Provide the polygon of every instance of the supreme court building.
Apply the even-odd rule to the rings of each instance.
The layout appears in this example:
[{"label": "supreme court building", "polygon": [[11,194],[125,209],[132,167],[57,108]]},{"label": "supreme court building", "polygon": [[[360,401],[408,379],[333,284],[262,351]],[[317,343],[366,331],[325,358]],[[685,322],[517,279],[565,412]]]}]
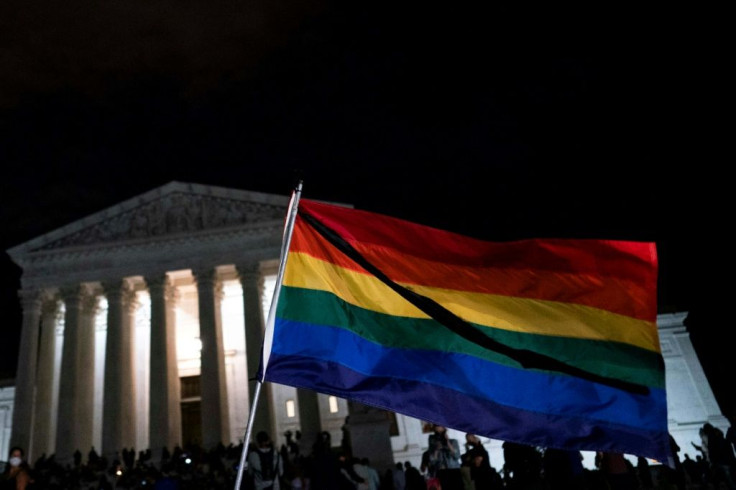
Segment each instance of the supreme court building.
[{"label": "supreme court building", "polygon": [[[7,250],[13,261],[22,268],[20,299],[23,319],[18,368],[13,387],[0,387],[0,460],[12,444],[26,448],[28,461],[55,453],[58,462],[68,462],[77,448],[85,455],[92,447],[111,459],[123,448],[152,449],[155,459],[162,449],[195,442],[208,449],[217,445],[242,442],[253,401],[263,329],[275,283],[289,197],[187,183],[173,182]],[[684,325],[685,313],[658,316],[658,322],[666,366],[670,431],[683,449],[691,449],[690,441],[699,443],[698,430],[705,421],[722,428],[728,427],[707,382]],[[255,407],[253,433],[266,429],[279,445],[286,430],[301,430],[307,453],[312,437],[323,429],[331,433],[333,445],[339,445],[348,414],[352,423],[362,415],[343,399],[266,382]],[[390,457],[418,464],[428,442],[423,422],[395,413],[382,418],[362,417],[390,435]],[[501,441],[485,439],[494,467],[502,467]],[[365,453],[378,469],[387,466],[370,454]],[[465,435],[450,431],[462,444]]]}]

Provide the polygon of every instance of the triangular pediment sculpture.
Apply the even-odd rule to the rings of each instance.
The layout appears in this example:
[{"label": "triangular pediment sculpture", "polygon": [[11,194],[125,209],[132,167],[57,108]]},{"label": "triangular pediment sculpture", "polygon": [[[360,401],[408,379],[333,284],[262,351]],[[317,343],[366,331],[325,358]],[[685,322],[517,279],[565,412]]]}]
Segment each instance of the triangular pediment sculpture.
[{"label": "triangular pediment sculpture", "polygon": [[150,240],[178,234],[188,234],[284,219],[289,199],[284,196],[178,182],[172,182],[166,185],[68,225],[16,247],[9,252],[23,250],[27,252],[47,250],[64,249],[71,247],[98,245],[136,240]]}]

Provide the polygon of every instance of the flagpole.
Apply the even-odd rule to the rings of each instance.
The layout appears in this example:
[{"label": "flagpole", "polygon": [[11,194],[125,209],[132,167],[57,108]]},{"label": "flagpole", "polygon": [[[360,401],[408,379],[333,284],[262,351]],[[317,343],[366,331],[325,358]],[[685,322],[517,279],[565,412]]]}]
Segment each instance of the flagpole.
[{"label": "flagpole", "polygon": [[298,208],[298,204],[302,189],[302,181],[299,181],[293,194],[289,209],[289,213],[285,225],[280,258],[280,263],[275,288],[270,307],[265,329],[261,360],[262,364],[261,378],[256,380],[256,387],[246,429],[234,490],[240,490],[243,474],[245,468],[249,442],[255,418],[256,409],[265,375],[271,348],[273,336],[273,329],[275,321],[275,313],[284,273],[285,265]]},{"label": "flagpole", "polygon": [[293,195],[288,218],[285,225],[284,234],[282,242],[281,257],[274,290],[268,316],[265,327],[264,338],[262,349],[262,355],[261,382],[264,381],[272,346],[274,328],[275,324],[275,316],[281,289],[294,225],[297,216],[298,206],[302,188],[302,183],[300,180]]},{"label": "flagpole", "polygon": [[241,452],[240,463],[239,461],[237,476],[234,489],[240,489],[242,481],[243,471],[245,466],[251,432],[255,417],[257,403],[259,398],[262,384],[261,381],[256,381],[256,387],[252,407],[250,412],[243,443],[243,448]]}]

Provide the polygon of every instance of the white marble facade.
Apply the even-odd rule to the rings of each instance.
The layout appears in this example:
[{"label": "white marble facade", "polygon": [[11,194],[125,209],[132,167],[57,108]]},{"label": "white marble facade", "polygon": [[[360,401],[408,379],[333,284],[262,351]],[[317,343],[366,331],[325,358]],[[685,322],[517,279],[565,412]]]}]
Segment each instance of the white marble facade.
[{"label": "white marble facade", "polygon": [[10,447],[10,438],[12,430],[12,421],[15,390],[14,386],[10,385],[8,386],[0,386],[0,456],[1,454],[0,460],[4,461],[9,453]]},{"label": "white marble facade", "polygon": [[[244,437],[252,400],[262,331],[273,290],[289,197],[177,182],[173,182],[8,250],[12,259],[23,269],[21,297],[23,320],[18,372],[14,386],[0,388],[0,455],[14,443],[26,448],[31,461],[43,454],[56,454],[58,461],[68,460],[76,448],[86,455],[91,447],[111,457],[122,448],[153,449],[185,443],[184,437],[193,437],[204,445],[239,443]],[[690,441],[698,441],[698,429],[706,421],[724,429],[729,425],[719,410],[683,324],[685,313],[658,316],[658,321],[666,367],[670,431],[684,451],[695,457]],[[254,431],[266,429],[282,444],[284,431],[310,428],[330,431],[334,445],[339,445],[348,408],[347,401],[286,386],[265,384],[256,408]],[[397,434],[390,437],[394,461],[410,461],[417,467],[428,442],[420,420],[396,415]],[[502,467],[501,441],[485,440],[494,467]],[[465,434],[450,430],[450,434],[463,443]]]}]

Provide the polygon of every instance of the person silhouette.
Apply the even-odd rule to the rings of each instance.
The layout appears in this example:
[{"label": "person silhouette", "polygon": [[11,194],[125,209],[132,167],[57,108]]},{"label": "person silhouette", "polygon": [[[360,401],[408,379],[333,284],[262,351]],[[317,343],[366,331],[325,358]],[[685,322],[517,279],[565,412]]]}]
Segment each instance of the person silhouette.
[{"label": "person silhouette", "polygon": [[394,467],[392,470],[392,482],[394,490],[406,490],[407,488],[406,474],[405,473],[404,468],[401,462],[396,462]]},{"label": "person silhouette", "polygon": [[480,440],[476,435],[467,432],[465,446],[467,451],[461,455],[461,461],[462,465],[467,466],[473,466],[474,458],[477,456],[482,456],[482,466],[490,467],[490,459],[487,451]]},{"label": "person silhouette", "polygon": [[602,452],[600,451],[596,453],[596,465],[599,469],[607,482],[611,490],[629,490],[638,486],[635,473],[623,454],[611,452]]},{"label": "person silhouette", "polygon": [[729,444],[726,440],[722,430],[707,422],[702,427],[702,438],[704,446],[707,447],[707,454],[712,478],[711,483],[717,488],[721,485],[725,485],[728,490],[736,490],[736,483],[733,478],[732,473],[732,469],[736,464],[736,458]]},{"label": "person silhouette", "polygon": [[249,475],[253,478],[253,481],[255,490],[264,490],[269,489],[276,490],[280,490],[280,480],[284,473],[284,466],[283,461],[280,456],[280,452],[275,449],[268,433],[264,431],[260,431],[256,436],[256,448],[248,454],[247,459],[248,466],[247,467]]},{"label": "person silhouette", "polygon": [[406,484],[406,490],[427,490],[427,487],[424,476],[420,473],[419,469],[413,466],[410,461],[405,461],[404,464]]},{"label": "person silhouette", "polygon": [[650,466],[646,458],[638,455],[636,468],[637,470],[637,476],[640,483],[641,488],[646,490],[654,488],[654,483],[652,475]]},{"label": "person silhouette", "polygon": [[553,448],[546,448],[543,454],[543,460],[544,478],[550,490],[566,490],[581,489],[585,488],[584,468],[582,462],[582,454],[578,451]]},{"label": "person silhouette", "polygon": [[439,480],[442,490],[463,490],[464,486],[461,471],[461,454],[459,444],[457,440],[449,437],[446,427],[439,425],[434,425],[434,432],[428,436],[429,466],[434,469]]},{"label": "person silhouette", "polygon": [[312,447],[311,453],[306,460],[307,467],[306,472],[312,489],[333,490],[339,490],[340,473],[341,469],[338,459],[334,454],[332,449],[330,432],[322,431],[318,436]]}]

